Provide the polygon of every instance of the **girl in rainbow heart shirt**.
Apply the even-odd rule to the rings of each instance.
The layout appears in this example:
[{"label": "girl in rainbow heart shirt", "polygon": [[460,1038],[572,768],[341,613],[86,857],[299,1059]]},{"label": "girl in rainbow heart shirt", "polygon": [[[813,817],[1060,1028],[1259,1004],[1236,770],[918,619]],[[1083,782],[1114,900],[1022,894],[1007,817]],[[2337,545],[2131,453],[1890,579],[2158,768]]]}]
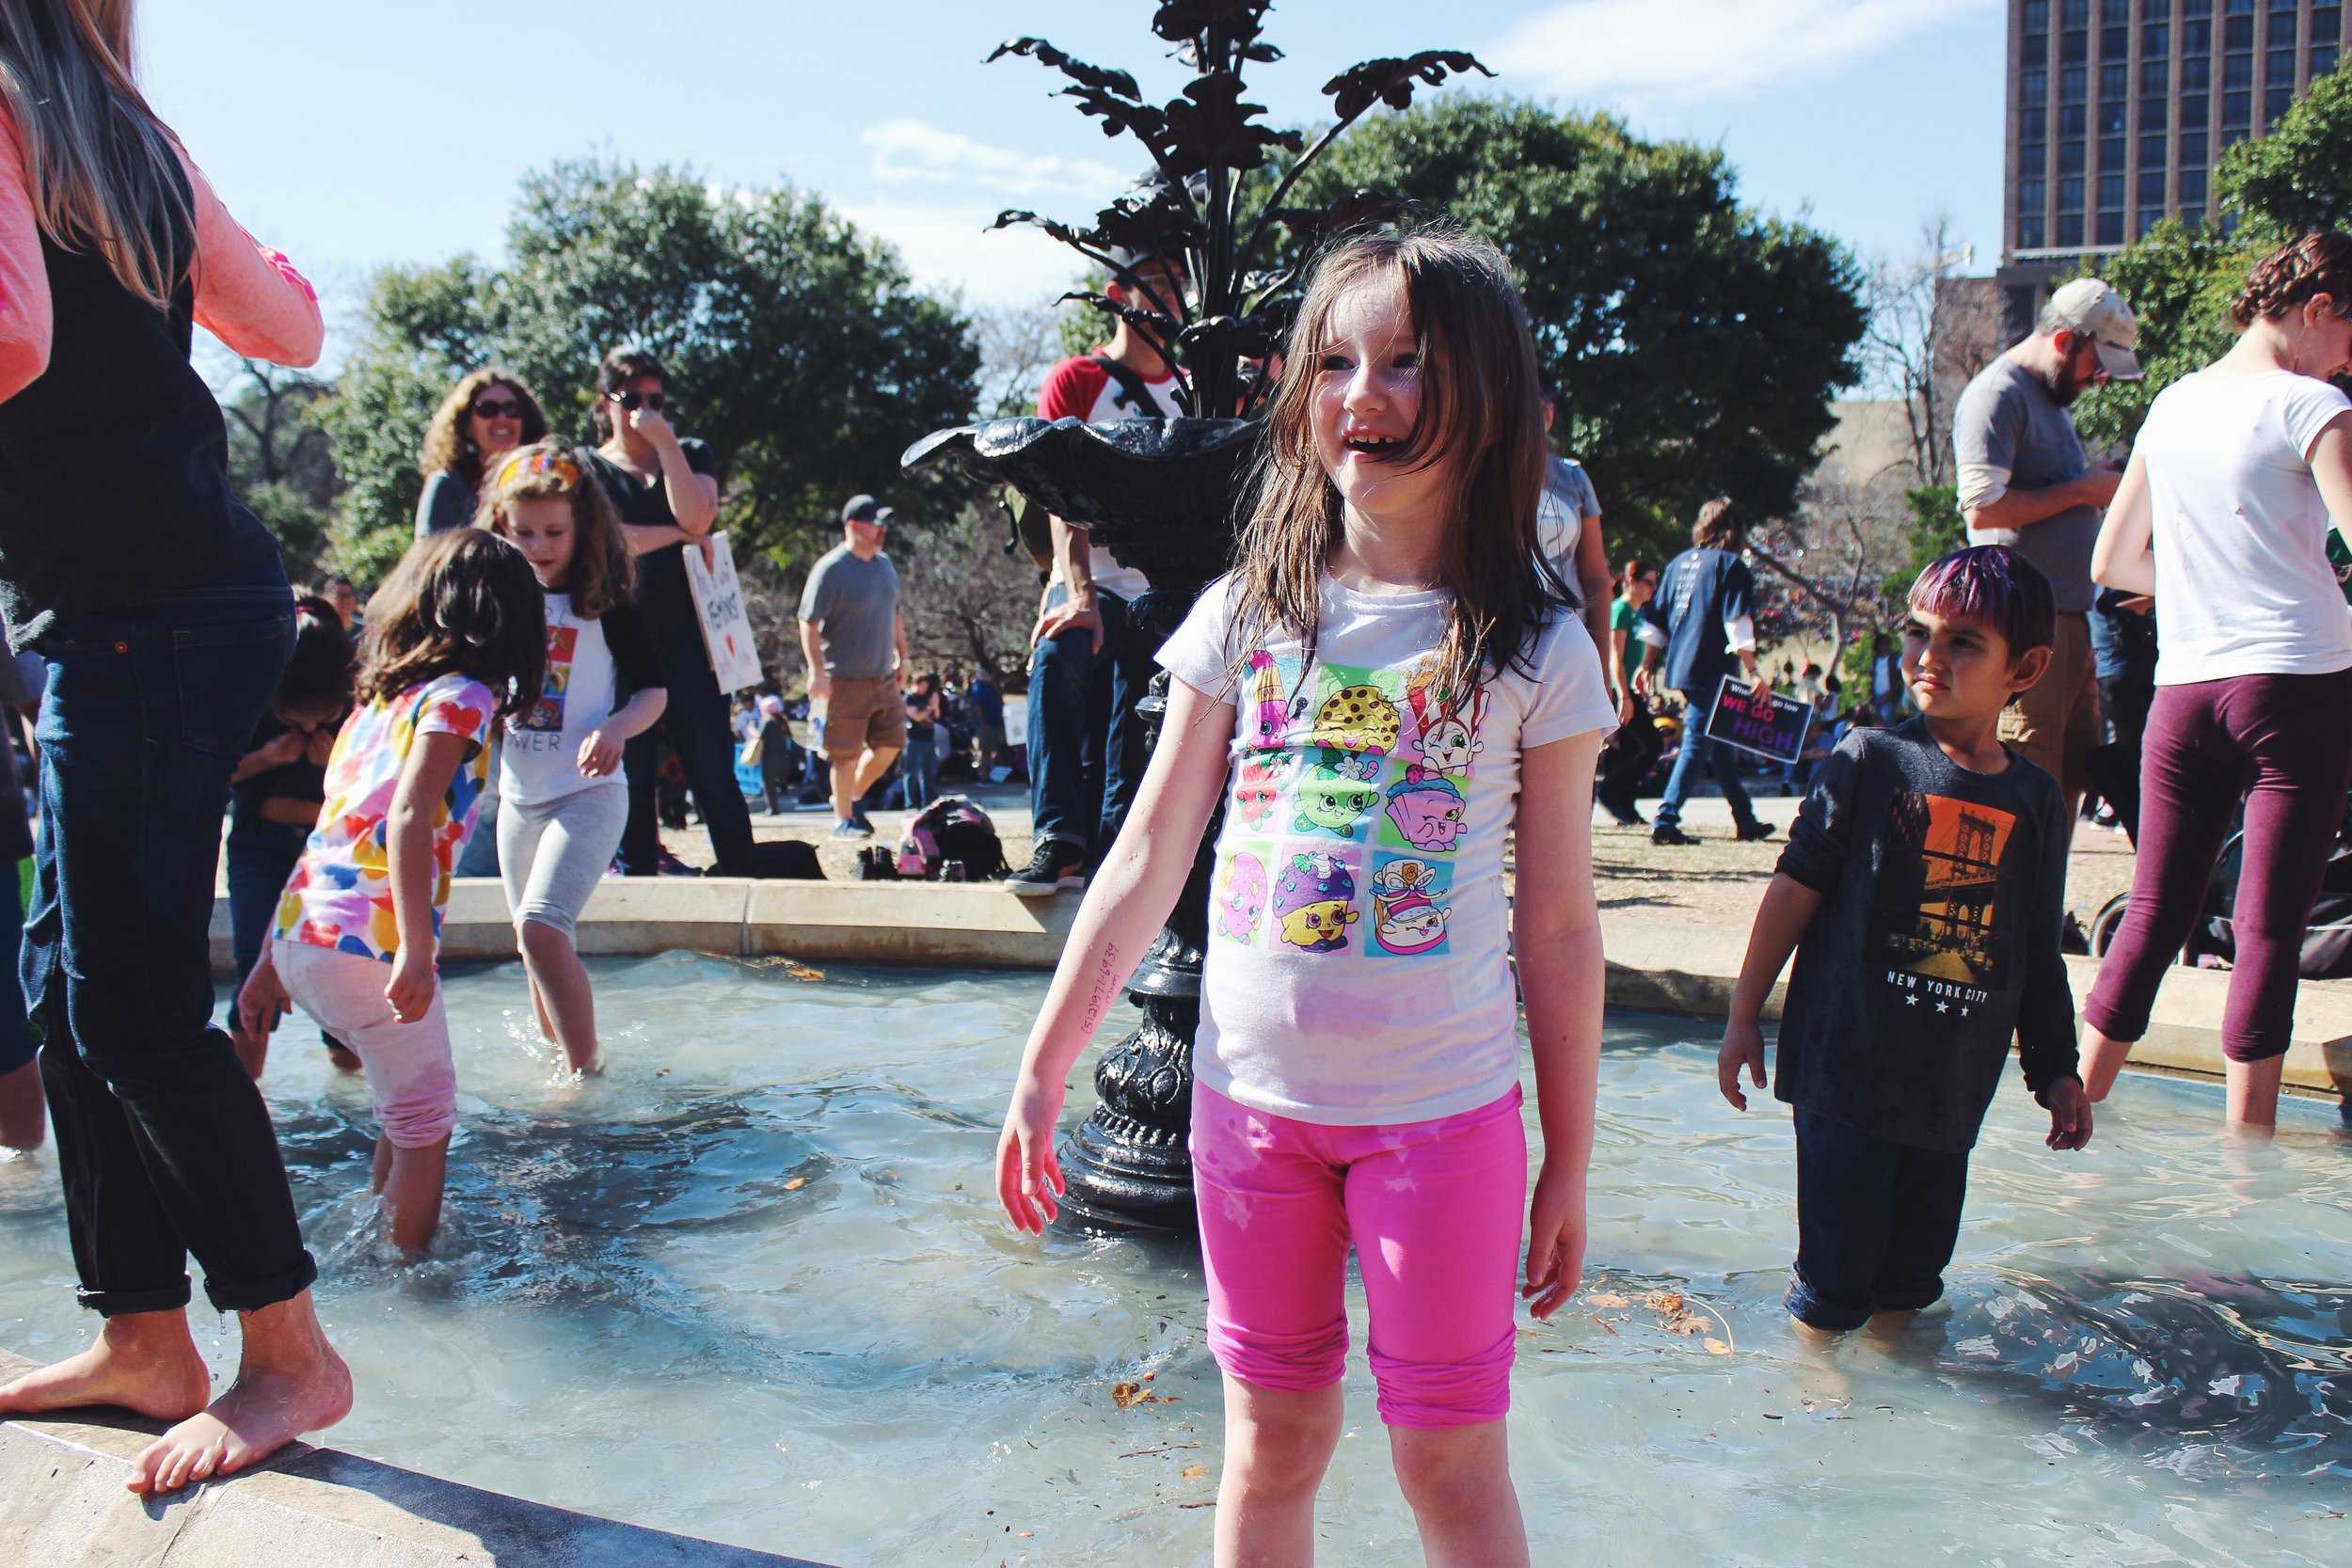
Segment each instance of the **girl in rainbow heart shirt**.
[{"label": "girl in rainbow heart shirt", "polygon": [[[1514,1285],[1547,1318],[1576,1290],[1581,1258],[1603,979],[1588,830],[1596,757],[1613,719],[1595,646],[1534,541],[1547,455],[1534,345],[1504,260],[1490,246],[1438,230],[1350,241],[1324,260],[1299,310],[1269,416],[1261,481],[1231,575],[1211,585],[1158,658],[1171,676],[1166,722],[1131,816],[1089,891],[1028,1044],[997,1148],[998,1196],[1018,1227],[1041,1230],[1063,1187],[1053,1144],[1070,1069],[1185,885],[1200,833],[1221,801],[1188,1135],[1207,1288],[1207,1343],[1224,1375],[1226,1453],[1216,1524],[1216,1563],[1311,1561],[1316,1492],[1343,1426],[1347,1254],[1356,1251],[1370,1308],[1370,1358],[1393,1462],[1430,1561],[1524,1568],[1530,1559],[1503,1440],[1515,1337]],[[1544,1153],[1530,1195],[1517,997],[1523,996]],[[1517,844],[1516,897],[1503,889],[1505,840]]]},{"label": "girl in rainbow heart shirt", "polygon": [[372,601],[354,711],[340,732],[326,768],[325,807],[281,897],[272,945],[240,992],[239,1014],[248,1032],[265,1036],[293,1003],[350,1046],[362,1061],[381,1128],[372,1187],[382,1196],[391,1241],[405,1253],[421,1252],[437,1227],[455,1101],[453,1053],[434,961],[453,865],[478,812],[494,727],[536,702],[544,681],[546,633],[542,595],[529,562],[514,546],[485,531],[461,529],[415,544]]}]

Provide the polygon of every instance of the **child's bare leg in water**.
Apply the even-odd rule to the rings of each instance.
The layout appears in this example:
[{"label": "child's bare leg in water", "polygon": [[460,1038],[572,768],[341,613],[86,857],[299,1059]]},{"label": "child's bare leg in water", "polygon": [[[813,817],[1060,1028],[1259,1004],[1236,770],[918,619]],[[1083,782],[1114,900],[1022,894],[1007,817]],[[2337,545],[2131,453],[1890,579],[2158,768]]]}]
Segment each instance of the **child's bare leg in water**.
[{"label": "child's bare leg in water", "polygon": [[372,1189],[384,1202],[391,1241],[404,1254],[414,1255],[425,1252],[437,1229],[445,1187],[449,1137],[446,1133],[436,1142],[417,1148],[395,1146],[387,1135],[380,1135],[374,1156]]},{"label": "child's bare leg in water", "polygon": [[553,926],[529,919],[520,923],[518,940],[544,1034],[563,1046],[571,1069],[584,1074],[601,1072],[604,1063],[596,1030],[593,989],[569,934]]},{"label": "child's bare leg in water", "polygon": [[1225,1379],[1226,1443],[1215,1528],[1216,1568],[1257,1568],[1261,1565],[1299,1565],[1312,1561],[1315,1497],[1342,1431],[1343,1395],[1340,1385],[1308,1392],[1275,1390],[1228,1375]]}]

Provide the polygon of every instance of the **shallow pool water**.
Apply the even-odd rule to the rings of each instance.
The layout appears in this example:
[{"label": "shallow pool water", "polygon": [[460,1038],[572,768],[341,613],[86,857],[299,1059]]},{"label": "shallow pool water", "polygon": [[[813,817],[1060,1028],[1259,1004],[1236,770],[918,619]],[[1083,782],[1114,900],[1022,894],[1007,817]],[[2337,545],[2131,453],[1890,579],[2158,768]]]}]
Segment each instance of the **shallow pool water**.
[{"label": "shallow pool water", "polygon": [[[368,1455],[596,1513],[854,1566],[1205,1562],[1221,1422],[1196,1258],[1179,1245],[1010,1234],[993,1207],[989,1164],[1003,1096],[1043,977],[834,970],[672,956],[596,965],[613,1071],[599,1084],[562,1084],[526,1033],[518,969],[461,972],[448,986],[464,1094],[447,1228],[433,1259],[401,1268],[376,1255],[362,1195],[373,1132],[363,1085],[333,1073],[298,1018],[279,1038],[266,1084],[323,1277],[320,1303],[361,1392],[334,1443]],[[2332,1107],[2294,1101],[2275,1145],[2220,1144],[2217,1094],[2202,1085],[2133,1077],[2118,1087],[2087,1155],[2055,1156],[2040,1145],[2043,1118],[2011,1080],[1980,1145],[1948,1304],[1896,1345],[1804,1351],[1777,1307],[1794,1242],[1789,1118],[1769,1100],[1742,1117],[1717,1100],[1704,1023],[1614,1016],[1603,1066],[1586,1305],[1521,1330],[1511,1440],[1539,1564],[1805,1564],[1915,1557],[1975,1563],[2344,1564],[2352,1544],[2352,1148]],[[46,1155],[0,1165],[0,1345],[44,1359],[80,1343],[92,1323],[75,1309],[54,1169]],[[1323,1562],[1384,1566],[1419,1560],[1375,1415],[1357,1291],[1346,1434],[1323,1500]],[[233,1360],[233,1332],[205,1308],[197,1329],[217,1369]],[[1110,1386],[1149,1372],[1157,1401],[1120,1410]]]}]

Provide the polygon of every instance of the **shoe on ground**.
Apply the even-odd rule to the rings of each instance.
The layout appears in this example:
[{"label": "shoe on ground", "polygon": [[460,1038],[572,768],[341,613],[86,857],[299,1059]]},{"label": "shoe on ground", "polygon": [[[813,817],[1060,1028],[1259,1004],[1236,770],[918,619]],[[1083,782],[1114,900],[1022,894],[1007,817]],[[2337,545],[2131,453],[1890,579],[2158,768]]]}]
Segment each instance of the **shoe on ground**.
[{"label": "shoe on ground", "polygon": [[1683,832],[1675,823],[1658,822],[1652,827],[1651,843],[1661,846],[1692,846],[1700,841]]},{"label": "shoe on ground", "polygon": [[658,874],[666,877],[700,877],[704,874],[698,869],[685,863],[665,848],[660,850],[658,858]]},{"label": "shoe on ground", "polygon": [[837,819],[829,836],[832,840],[845,842],[861,842],[871,839],[874,835],[872,828],[868,825],[864,825],[853,818],[849,820]]},{"label": "shoe on ground", "polygon": [[1772,824],[1759,821],[1752,821],[1737,827],[1736,833],[1737,839],[1741,842],[1760,841],[1771,838],[1776,830]]},{"label": "shoe on ground", "polygon": [[871,837],[875,832],[874,826],[863,807],[853,809],[852,822],[866,836]]},{"label": "shoe on ground", "polygon": [[1082,888],[1086,882],[1086,853],[1081,846],[1048,839],[1038,844],[1026,867],[1005,879],[1004,886],[1017,895],[1027,897],[1049,896],[1059,890]]}]

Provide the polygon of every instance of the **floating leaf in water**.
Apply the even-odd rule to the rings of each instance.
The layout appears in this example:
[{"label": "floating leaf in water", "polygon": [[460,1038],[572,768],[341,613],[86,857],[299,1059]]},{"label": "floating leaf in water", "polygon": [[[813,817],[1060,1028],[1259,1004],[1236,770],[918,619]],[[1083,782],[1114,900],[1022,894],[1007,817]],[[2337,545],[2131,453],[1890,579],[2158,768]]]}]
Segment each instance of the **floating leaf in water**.
[{"label": "floating leaf in water", "polygon": [[1584,1298],[1586,1305],[1596,1309],[1615,1308],[1624,1308],[1629,1306],[1629,1298],[1615,1291],[1597,1291],[1588,1293]]},{"label": "floating leaf in water", "polygon": [[1703,1344],[1709,1354],[1727,1355],[1731,1354],[1731,1347],[1721,1339],[1710,1336],[1704,1338]]},{"label": "floating leaf in water", "polygon": [[1188,1480],[1203,1478],[1209,1474],[1208,1467],[1204,1465],[1196,1464],[1183,1467],[1180,1473],[1181,1478]]},{"label": "floating leaf in water", "polygon": [[787,1180],[784,1185],[786,1191],[794,1191],[803,1187],[807,1184],[808,1179],[804,1177],[796,1177]]}]

